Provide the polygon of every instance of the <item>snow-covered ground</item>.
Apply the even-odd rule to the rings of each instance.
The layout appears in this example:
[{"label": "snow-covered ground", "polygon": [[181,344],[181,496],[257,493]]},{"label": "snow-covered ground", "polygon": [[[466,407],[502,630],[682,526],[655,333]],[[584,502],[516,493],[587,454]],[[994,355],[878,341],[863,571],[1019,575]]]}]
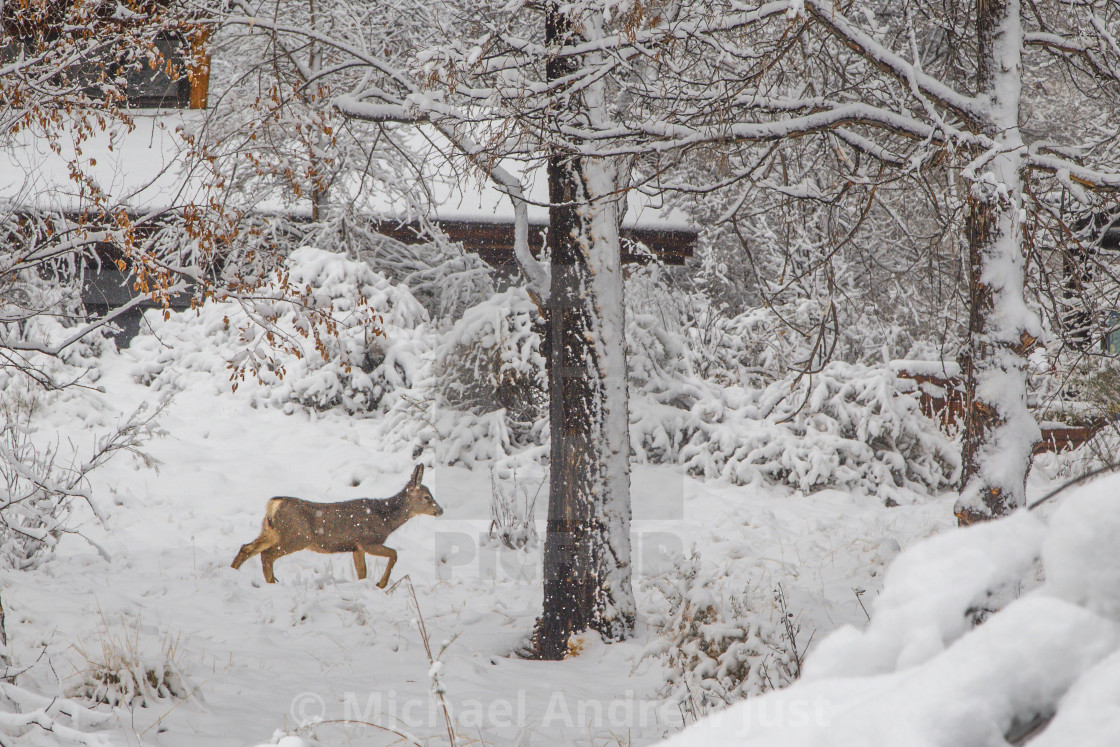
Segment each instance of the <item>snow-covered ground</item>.
[{"label": "snow-covered ground", "polygon": [[[722,385],[695,375],[684,339],[650,319],[632,325],[633,538],[638,621],[633,639],[610,646],[586,634],[564,662],[519,659],[541,605],[540,541],[513,550],[488,537],[495,494],[534,500],[537,535],[544,533],[546,425],[538,401],[544,377],[525,295],[513,290],[481,300],[457,324],[440,327],[407,289],[340,255],[305,247],[290,255],[290,277],[308,296],[296,307],[327,310],[341,322],[316,353],[305,317],[277,304],[275,330],[295,345],[276,360],[241,308],[229,303],[149,320],[145,333],[123,352],[95,339],[52,363],[60,380],[81,374],[80,385],[49,394],[20,394],[17,377],[0,378],[6,422],[38,400],[33,441],[65,460],[87,458],[93,444],[141,409],[159,410],[160,436],[143,445],[147,461],[124,454],[90,474],[91,505],[80,504],[55,552],[0,577],[14,678],[0,679],[0,745],[67,743],[187,745],[482,744],[693,744],[1002,745],[1042,730],[1041,744],[1110,743],[1120,630],[1117,479],[1069,491],[1040,510],[964,530],[955,530],[954,494],[927,495],[957,479],[955,447],[918,409],[889,368],[834,363],[813,376],[750,387]],[[393,496],[419,461],[443,515],[416,517],[388,539],[401,555],[387,591],[357,577],[349,556],[296,553],[277,563],[278,585],[264,584],[258,558],[230,569],[238,547],[256,537],[268,498],[281,494],[320,500]],[[1077,458],[1040,458],[1030,488],[1037,497]],[[371,342],[363,310],[378,312],[384,334]],[[532,539],[532,532],[513,521],[506,538]],[[9,529],[4,552],[21,545]]]},{"label": "snow-covered ground", "polygon": [[[772,488],[695,481],[672,466],[636,466],[633,476],[635,575],[640,617],[635,638],[609,647],[588,636],[579,654],[559,663],[528,662],[511,654],[531,629],[541,603],[539,546],[515,552],[484,541],[490,518],[491,476],[486,469],[430,467],[424,480],[446,512],[442,517],[416,517],[389,539],[400,554],[389,591],[375,589],[379,565],[360,583],[348,556],[298,553],[277,562],[278,585],[264,585],[258,558],[236,571],[228,567],[240,545],[256,537],[267,498],[276,495],[333,498],[390,496],[404,485],[415,459],[383,440],[377,419],[254,407],[250,396],[230,396],[224,382],[198,379],[177,393],[158,421],[167,434],[145,448],[160,464],[155,471],[122,456],[93,475],[93,490],[107,521],[85,520],[82,537],[66,536],[56,553],[34,571],[6,572],[1,582],[14,663],[31,668],[19,680],[29,689],[87,704],[97,668],[116,650],[161,672],[169,659],[189,697],[149,697],[145,706],[90,706],[107,718],[67,720],[114,744],[249,745],[280,740],[289,732],[323,744],[391,744],[404,732],[418,742],[447,743],[446,725],[431,696],[433,679],[407,586],[411,583],[439,665],[436,669],[461,742],[499,745],[651,744],[681,728],[678,708],[656,696],[665,678],[657,659],[642,658],[658,633],[647,621],[667,604],[646,582],[672,571],[673,561],[693,549],[732,586],[758,590],[759,615],[773,618],[772,591],[780,583],[801,626],[801,644],[845,624],[864,626],[885,567],[901,549],[953,525],[952,496],[888,509],[876,498],[825,490],[808,496]],[[102,360],[100,406],[83,393],[58,399],[41,426],[79,445],[160,393],[136,382],[129,350]],[[64,738],[33,727],[19,744],[55,744]],[[534,491],[544,473],[518,475]],[[537,518],[544,518],[544,490],[537,501]]]},{"label": "snow-covered ground", "polygon": [[870,622],[863,630],[845,626],[821,641],[808,660],[801,679],[790,687],[739,703],[684,731],[665,743],[671,747],[750,745],[937,746],[1030,744],[1034,747],[1107,747],[1120,741],[1120,561],[1115,539],[1120,531],[1120,476],[1112,475],[1071,491],[1039,513],[1021,511],[1001,520],[942,534],[908,549],[890,568]]}]

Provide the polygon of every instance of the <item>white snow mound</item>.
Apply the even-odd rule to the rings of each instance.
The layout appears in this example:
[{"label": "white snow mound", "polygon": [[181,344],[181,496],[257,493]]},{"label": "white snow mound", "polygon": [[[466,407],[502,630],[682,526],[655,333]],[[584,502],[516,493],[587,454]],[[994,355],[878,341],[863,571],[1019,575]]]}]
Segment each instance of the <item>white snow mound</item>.
[{"label": "white snow mound", "polygon": [[[1115,540],[1120,534],[1120,476],[1112,476],[1064,495],[1048,524],[1024,510],[999,521],[933,537],[900,554],[889,571],[869,625],[863,631],[847,626],[834,632],[810,652],[802,679],[786,689],[750,699],[701,721],[663,744],[674,747],[734,745],[815,745],[873,747],[968,744],[1002,746],[1033,733],[1032,746],[1114,745],[1120,724],[1120,552]],[[1039,557],[1045,581],[1035,584]],[[1019,598],[999,608],[1001,599],[1018,594]]]},{"label": "white snow mound", "polygon": [[1042,551],[1049,591],[1059,597],[1083,606],[1120,622],[1120,549],[1117,544],[1120,533],[1120,481],[1114,478],[1089,484],[1063,500],[1054,514]]}]

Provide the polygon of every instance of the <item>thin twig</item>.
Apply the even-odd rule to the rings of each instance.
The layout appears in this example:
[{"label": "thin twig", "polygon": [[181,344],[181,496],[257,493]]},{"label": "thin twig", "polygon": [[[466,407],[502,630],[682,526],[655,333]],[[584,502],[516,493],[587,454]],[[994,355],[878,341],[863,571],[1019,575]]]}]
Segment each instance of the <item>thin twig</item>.
[{"label": "thin twig", "polygon": [[864,589],[852,588],[853,592],[860,606],[866,617],[868,622],[870,622],[871,618],[862,601],[862,595],[867,591]]},{"label": "thin twig", "polygon": [[[429,663],[433,668],[437,662],[437,658],[433,655],[430,644],[430,637],[419,604],[414,587],[409,576],[405,575],[385,593],[390,592],[402,583],[406,584],[412,605],[416,611],[417,619],[417,626]],[[433,691],[439,701],[444,718],[450,747],[455,747],[458,743],[455,733],[453,723],[442,687],[438,681],[438,675],[433,673],[434,686]]]}]

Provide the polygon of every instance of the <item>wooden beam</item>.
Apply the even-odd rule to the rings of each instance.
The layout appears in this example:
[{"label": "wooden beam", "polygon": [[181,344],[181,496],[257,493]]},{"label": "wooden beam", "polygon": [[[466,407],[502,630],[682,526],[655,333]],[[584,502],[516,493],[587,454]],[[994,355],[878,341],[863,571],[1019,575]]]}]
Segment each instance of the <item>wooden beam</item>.
[{"label": "wooden beam", "polygon": [[187,73],[190,85],[190,92],[189,109],[206,109],[207,105],[210,70],[210,56],[207,50],[207,45],[211,32],[210,28],[196,28],[188,35],[190,47],[190,60]]},{"label": "wooden beam", "polygon": [[[514,228],[512,223],[492,221],[438,220],[437,224],[452,241],[461,242],[466,250],[476,253],[486,262],[496,267],[514,262],[513,248]],[[637,250],[636,244],[643,244],[664,264],[681,266],[694,254],[698,232],[682,229],[666,229],[642,227],[621,230],[623,263],[644,263],[650,258]],[[376,221],[375,225],[378,232],[404,243],[412,244],[426,241],[418,224],[414,222]],[[529,244],[534,256],[539,256],[547,228],[546,224],[531,224]]]}]

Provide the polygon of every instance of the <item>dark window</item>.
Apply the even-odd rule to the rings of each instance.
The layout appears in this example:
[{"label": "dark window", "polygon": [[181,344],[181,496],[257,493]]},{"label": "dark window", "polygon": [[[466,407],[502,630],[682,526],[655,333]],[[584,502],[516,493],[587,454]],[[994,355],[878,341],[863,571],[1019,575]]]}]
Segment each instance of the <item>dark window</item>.
[{"label": "dark window", "polygon": [[[154,69],[151,64],[151,56],[147,50],[123,51],[102,47],[57,74],[53,81],[61,91],[84,94],[94,102],[103,98],[105,82],[119,86],[118,92],[124,94],[126,107],[134,109],[177,108],[189,108],[191,101],[191,83],[187,73],[187,43],[178,34],[166,33],[158,36],[153,46],[160,56]],[[0,64],[10,64],[22,56],[29,57],[36,53],[36,45],[48,44],[50,40],[0,36]],[[174,79],[167,73],[169,66],[178,77]],[[97,48],[93,43],[88,48]]]},{"label": "dark window", "polygon": [[[186,74],[184,42],[176,36],[166,35],[157,39],[155,46],[161,57],[154,70],[145,57],[127,66],[125,77],[127,106],[131,108],[188,108],[190,104],[190,82]],[[179,77],[172,79],[167,72],[169,63]]]}]

